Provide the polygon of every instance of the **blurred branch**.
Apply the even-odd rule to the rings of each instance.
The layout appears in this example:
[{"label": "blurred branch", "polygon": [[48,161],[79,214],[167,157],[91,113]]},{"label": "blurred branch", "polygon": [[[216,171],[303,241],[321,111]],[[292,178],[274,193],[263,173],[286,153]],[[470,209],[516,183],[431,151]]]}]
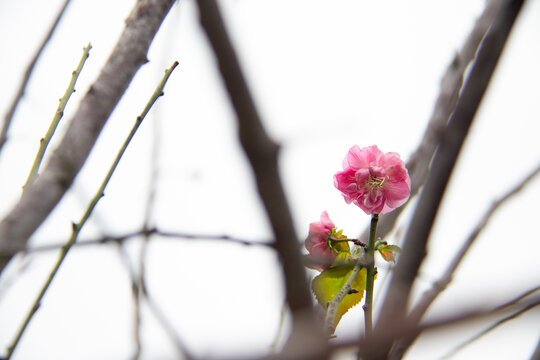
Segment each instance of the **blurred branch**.
[{"label": "blurred branch", "polygon": [[44,296],[50,286],[60,267],[72,246],[76,241],[80,232],[86,223],[99,201],[104,196],[104,191],[110,180],[128,146],[146,115],[159,97],[163,95],[163,89],[168,79],[172,72],[178,64],[176,61],[165,73],[163,78],[157,87],[140,116],[138,116],[129,134],[125,140],[108,172],[84,213],[79,222],[72,224],[72,234],[66,245],[62,247],[59,257],[53,269],[49,275],[39,294],[35,300],[31,309],[18,332],[12,345],[8,347],[6,359],[10,359],[28,325],[39,307]]},{"label": "blurred branch", "polygon": [[[490,1],[476,22],[474,27],[442,77],[439,95],[435,103],[434,109],[420,143],[406,164],[411,180],[411,198],[417,194],[427,179],[431,161],[445,131],[448,121],[455,109],[463,83],[466,69],[475,58],[478,49],[494,18],[496,7],[493,1]],[[380,218],[378,226],[378,236],[384,238],[393,228],[399,216],[406,206],[402,206]],[[366,243],[369,236],[369,227],[367,227],[359,238],[365,239]]]},{"label": "blurred branch", "polygon": [[17,108],[20,101],[23,97],[28,83],[32,73],[44,49],[51,38],[59,23],[70,1],[71,0],[65,0],[63,5],[45,37],[28,65],[18,90],[14,98],[8,111],[4,117],[4,121],[0,135],[0,153],[8,138],[7,134]]},{"label": "blurred branch", "polygon": [[[249,160],[256,180],[260,197],[264,205],[275,236],[275,246],[280,256],[283,265],[287,302],[290,307],[293,319],[293,336],[299,322],[306,323],[313,323],[312,304],[312,298],[303,266],[291,214],[280,178],[278,167],[278,157],[279,147],[266,133],[250,92],[218,7],[214,0],[197,0],[201,24],[207,35],[216,56],[221,74],[229,96],[237,115],[240,141]],[[305,333],[306,340],[312,336]]]},{"label": "blurred branch", "polygon": [[25,248],[29,238],[45,219],[60,200],[68,189],[87,158],[104,125],[139,68],[148,61],[146,57],[150,44],[175,0],[138,0],[126,21],[126,25],[116,45],[98,77],[82,100],[62,140],[50,159],[49,163],[35,183],[27,189],[20,200],[0,223],[0,251],[3,255],[0,260],[0,272],[10,258],[9,254]]},{"label": "blurred branch", "polygon": [[120,253],[128,273],[131,285],[132,295],[136,299],[135,302],[136,309],[135,310],[137,315],[135,327],[136,334],[135,339],[136,351],[133,359],[139,359],[141,354],[141,337],[140,339],[141,322],[142,304],[146,303],[156,319],[174,346],[178,354],[183,359],[190,360],[194,358],[187,349],[175,330],[157,304],[150,295],[146,286],[144,279],[144,273],[137,275],[131,264],[129,257],[123,248],[119,246]]},{"label": "blurred branch", "polygon": [[[122,243],[128,240],[138,237],[147,237],[155,235],[165,238],[169,238],[195,240],[205,240],[225,242],[248,246],[260,246],[264,247],[275,248],[274,242],[253,241],[249,240],[232,237],[228,235],[216,235],[194,234],[179,232],[174,232],[166,231],[156,228],[152,228],[148,229],[143,229],[129,233],[117,236],[105,236],[97,239],[80,241],[73,245],[77,247],[90,246],[111,243]],[[45,245],[32,247],[25,250],[25,253],[29,253],[29,254],[46,251],[57,250],[65,247],[65,244],[53,244],[49,245]],[[9,255],[14,255],[14,253]]]},{"label": "blurred branch", "polygon": [[497,321],[493,324],[487,328],[470,338],[453,349],[440,359],[448,359],[453,356],[458,352],[468,345],[469,345],[483,336],[487,334],[501,325],[513,319],[539,305],[534,303],[520,309],[505,317]]},{"label": "blurred branch", "polygon": [[[473,64],[469,75],[448,126],[433,160],[431,170],[406,235],[402,254],[393,274],[385,300],[382,307],[376,331],[384,332],[393,327],[396,321],[400,322],[406,315],[406,311],[413,282],[416,277],[419,268],[426,254],[426,244],[440,204],[451,174],[464,141],[496,66],[515,20],[524,0],[501,1],[501,6],[478,51],[476,60]],[[388,344],[376,350],[382,352],[375,354],[371,354],[370,358],[376,358],[388,353],[392,344]]]},{"label": "blurred branch", "polygon": [[531,360],[540,360],[540,339],[539,339],[538,343],[530,359]]},{"label": "blurred branch", "polygon": [[83,54],[76,69],[72,73],[72,78],[63,96],[59,101],[59,104],[52,121],[44,137],[40,141],[40,145],[29,175],[23,187],[23,192],[32,184],[33,184],[38,175],[38,172],[40,167],[46,150],[49,143],[52,138],[59,123],[64,114],[64,110],[70,97],[75,91],[75,85],[81,71],[89,55],[90,48],[92,48],[90,43],[83,49]]},{"label": "blurred branch", "polygon": [[[438,296],[439,294],[443,292],[452,281],[454,273],[469,250],[483,229],[487,226],[489,221],[494,214],[505,202],[524,188],[534,177],[540,173],[540,163],[536,169],[527,176],[516,186],[509,191],[503,196],[494,202],[477,224],[449,265],[444,274],[439,280],[434,283],[433,287],[425,292],[410,312],[407,319],[412,323],[419,323],[429,307]],[[391,351],[396,354],[391,358],[400,358],[406,350],[415,340],[415,336],[408,336],[397,343]],[[531,291],[537,291],[537,288]],[[522,296],[527,296],[530,294],[526,294]]]},{"label": "blurred branch", "polygon": [[540,305],[540,296],[529,296],[538,290],[538,286],[531,290],[527,291],[528,296],[525,298],[523,294],[503,304],[490,309],[482,308],[471,308],[437,319],[428,321],[422,324],[415,324],[406,320],[395,321],[392,328],[388,328],[385,333],[377,332],[369,339],[361,338],[350,339],[338,342],[333,345],[331,351],[357,347],[360,340],[360,345],[361,355],[367,356],[372,355],[369,351],[387,345],[389,340],[405,337],[413,333],[417,336],[421,333],[439,329],[460,324],[461,325],[474,321],[500,315],[508,312],[515,313],[528,310]]},{"label": "blurred branch", "polygon": [[453,275],[470,248],[473,244],[483,229],[487,226],[489,221],[494,214],[506,201],[519,192],[536,176],[540,173],[540,163],[536,169],[527,176],[516,186],[509,191],[503,196],[494,202],[477,224],[464,243],[446,270],[444,274],[434,285],[430,290],[426,291],[411,311],[409,318],[412,321],[419,321],[436,298],[448,285],[452,281]]}]

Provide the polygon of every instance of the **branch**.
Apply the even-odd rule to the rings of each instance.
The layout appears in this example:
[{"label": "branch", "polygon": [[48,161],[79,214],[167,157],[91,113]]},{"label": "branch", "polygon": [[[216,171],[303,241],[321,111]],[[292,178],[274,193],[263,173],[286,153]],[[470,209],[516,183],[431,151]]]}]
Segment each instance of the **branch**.
[{"label": "branch", "polygon": [[8,349],[6,359],[10,359],[20,340],[31,320],[37,311],[45,294],[49,288],[54,278],[72,246],[75,244],[79,234],[103,195],[104,191],[110,180],[128,146],[146,115],[159,97],[163,95],[163,89],[172,72],[178,64],[176,61],[165,73],[163,78],[152,95],[140,116],[138,116],[129,134],[125,140],[102,183],[88,206],[85,212],[78,223],[72,225],[72,233],[70,238],[66,245],[62,247],[57,261],[41,289],[21,327],[17,334],[13,343]]},{"label": "branch", "polygon": [[140,321],[140,313],[143,299],[146,303],[156,319],[174,346],[181,359],[192,360],[194,358],[168,320],[168,319],[149,293],[144,280],[144,273],[137,275],[132,265],[128,255],[124,248],[120,246],[119,247],[120,254],[129,276],[133,298],[136,299],[135,304],[137,315],[135,330],[137,334],[135,337],[136,347],[136,351],[133,358],[135,360],[139,359],[141,354],[141,341],[139,332],[141,324]]},{"label": "branch", "polygon": [[[481,232],[487,225],[493,215],[505,202],[524,188],[534,177],[540,173],[540,164],[536,169],[527,176],[517,185],[496,201],[491,206],[480,220],[466,240],[440,279],[434,283],[433,287],[425,292],[411,311],[407,319],[411,323],[419,323],[429,307],[434,301],[447,287],[451,283],[454,273],[469,250]],[[391,358],[400,358],[409,346],[415,341],[417,333],[400,340],[392,350],[395,356]],[[532,290],[537,292],[538,288]],[[524,296],[530,295],[526,293]]]},{"label": "branch", "polygon": [[[146,57],[150,44],[175,0],[138,0],[134,8],[126,21],[126,25],[114,49],[98,77],[82,100],[61,142],[40,177],[23,195],[18,203],[0,223],[0,251],[4,254],[9,254],[16,250],[24,249],[29,238],[50,213],[68,189],[87,158],[104,125],[139,68],[148,61]],[[0,260],[0,272],[9,260],[10,256],[3,256]]]},{"label": "branch", "polygon": [[501,325],[513,319],[530,310],[538,305],[533,303],[523,308],[518,310],[507,316],[497,321],[488,327],[459,345],[450,351],[440,359],[448,359],[453,356],[458,352],[468,345],[469,345],[483,336],[487,334]]},{"label": "branch", "polygon": [[219,8],[214,0],[197,0],[201,24],[207,35],[216,56],[221,74],[237,116],[240,141],[253,169],[260,197],[265,207],[276,241],[275,245],[282,261],[285,280],[286,297],[292,313],[294,323],[301,318],[305,321],[311,322],[313,318],[312,311],[312,300],[305,272],[303,266],[291,215],[280,179],[277,160],[279,147],[266,133],[241,69],[235,51],[227,33]]},{"label": "branch", "polygon": [[[449,119],[455,109],[463,83],[465,72],[469,64],[474,60],[479,47],[494,18],[496,6],[492,0],[486,7],[476,22],[474,27],[462,47],[457,53],[442,78],[440,92],[435,104],[434,109],[423,136],[422,140],[406,164],[411,180],[411,198],[417,194],[426,181],[429,171],[430,163],[444,133]],[[378,226],[378,234],[382,239],[392,230],[399,216],[406,206],[402,206],[381,217]],[[369,227],[367,227],[359,238],[364,239],[366,243],[369,236]]]},{"label": "branch", "polygon": [[464,243],[446,270],[444,274],[435,284],[432,289],[426,291],[411,312],[409,317],[411,321],[419,321],[436,298],[448,285],[452,281],[453,275],[470,248],[473,244],[483,229],[487,226],[489,221],[494,214],[506,201],[519,192],[536,176],[540,173],[540,163],[536,169],[527,176],[516,186],[509,191],[503,196],[494,202],[477,224]]},{"label": "branch", "polygon": [[334,325],[337,314],[337,311],[342,302],[347,295],[351,294],[352,288],[353,285],[360,272],[364,267],[360,262],[355,265],[350,274],[347,280],[341,289],[331,302],[328,303],[328,307],[326,312],[324,324],[325,329],[328,335],[333,335],[335,331],[335,327]]},{"label": "branch", "polygon": [[[274,242],[253,241],[249,240],[232,237],[228,235],[192,234],[189,233],[165,231],[157,228],[152,228],[148,229],[143,229],[122,235],[116,236],[104,236],[100,238],[80,241],[73,245],[79,247],[115,243],[122,243],[128,240],[138,237],[148,237],[152,235],[156,235],[161,237],[168,238],[196,240],[206,240],[233,243],[246,246],[260,246],[272,248],[276,248]],[[23,252],[29,254],[47,251],[57,250],[65,247],[65,244],[53,244],[37,246],[28,248]],[[14,255],[17,253],[13,253],[9,255]]]},{"label": "branch", "polygon": [[92,47],[90,43],[83,50],[83,54],[76,69],[72,72],[72,76],[69,85],[60,101],[52,121],[44,137],[40,141],[40,145],[29,175],[23,187],[23,192],[36,180],[44,155],[49,143],[53,136],[60,121],[63,116],[65,108],[70,97],[75,91],[75,85],[78,78],[86,61],[89,56],[89,52]]},{"label": "branch", "polygon": [[482,308],[470,308],[455,314],[451,314],[444,317],[421,324],[414,324],[408,321],[404,320],[394,323],[392,328],[388,328],[386,333],[376,332],[370,339],[360,338],[349,339],[332,345],[331,351],[336,351],[349,348],[357,347],[360,340],[360,347],[361,355],[367,358],[374,356],[373,351],[387,344],[389,340],[404,337],[413,333],[417,335],[424,332],[441,329],[459,324],[463,324],[473,321],[499,315],[508,312],[515,313],[527,310],[540,305],[540,296],[534,296],[524,300],[524,295],[529,295],[538,290],[538,286],[534,289],[529,291],[525,294],[523,294],[502,305],[490,309]]},{"label": "branch", "polygon": [[65,0],[65,1],[56,18],[35,54],[34,56],[28,65],[18,90],[13,100],[9,109],[4,118],[4,122],[0,134],[0,152],[7,141],[7,134],[17,108],[20,101],[24,95],[28,83],[32,73],[44,49],[51,38],[65,11],[70,1],[71,0]]},{"label": "branch", "polygon": [[[476,113],[515,20],[524,0],[511,0],[503,3],[479,50],[478,54],[462,93],[433,161],[433,165],[406,236],[401,257],[392,276],[387,295],[383,304],[377,330],[383,332],[392,327],[395,322],[405,317],[411,288],[420,266],[426,254],[426,244],[447,184],[468,131]],[[388,344],[382,351],[387,352],[392,345]]]}]

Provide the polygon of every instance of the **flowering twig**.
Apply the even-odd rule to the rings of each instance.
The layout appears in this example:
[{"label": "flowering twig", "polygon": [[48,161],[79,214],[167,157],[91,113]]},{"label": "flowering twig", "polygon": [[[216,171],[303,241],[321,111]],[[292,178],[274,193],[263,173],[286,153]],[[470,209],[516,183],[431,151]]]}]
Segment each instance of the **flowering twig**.
[{"label": "flowering twig", "polygon": [[23,96],[32,73],[44,49],[51,38],[65,11],[70,1],[71,0],[65,0],[65,1],[55,19],[49,30],[35,54],[34,56],[28,65],[18,90],[14,98],[13,99],[10,107],[4,118],[4,121],[0,135],[0,152],[7,140],[7,134],[11,123],[19,103]]},{"label": "flowering twig", "polygon": [[75,85],[78,78],[86,61],[89,56],[89,52],[92,47],[89,43],[83,50],[83,54],[76,69],[72,72],[72,76],[69,85],[60,101],[52,121],[44,137],[40,141],[39,149],[32,166],[31,170],[23,187],[23,192],[32,184],[33,184],[38,175],[38,172],[48,145],[64,113],[65,107],[70,97],[75,91]]},{"label": "flowering twig", "polygon": [[365,316],[365,336],[367,337],[371,336],[372,330],[373,297],[374,283],[376,271],[374,263],[374,256],[377,225],[379,218],[379,214],[373,214],[371,218],[370,229],[370,233],[368,245],[366,253],[368,265],[367,264],[366,287],[366,295],[365,304],[363,308]]},{"label": "flowering twig", "polygon": [[126,90],[138,69],[147,61],[147,52],[153,39],[169,10],[175,2],[174,0],[138,0],[126,21],[126,25],[116,45],[98,77],[82,100],[70,123],[62,140],[38,179],[23,195],[19,201],[0,222],[0,272],[10,258],[9,254],[25,248],[29,238],[51,212],[69,188],[85,162],[107,120]]},{"label": "flowering twig", "polygon": [[178,64],[176,61],[166,72],[162,80],[154,92],[140,116],[138,116],[128,136],[125,140],[108,172],[79,222],[72,224],[72,233],[66,245],[61,248],[60,254],[58,259],[41,290],[34,302],[29,313],[25,319],[11,346],[8,347],[6,359],[10,359],[25,330],[39,307],[41,302],[69,251],[76,241],[81,230],[89,218],[97,204],[104,194],[104,191],[127,147],[150,109],[159,97],[163,95],[163,89],[169,77],[174,69]]}]

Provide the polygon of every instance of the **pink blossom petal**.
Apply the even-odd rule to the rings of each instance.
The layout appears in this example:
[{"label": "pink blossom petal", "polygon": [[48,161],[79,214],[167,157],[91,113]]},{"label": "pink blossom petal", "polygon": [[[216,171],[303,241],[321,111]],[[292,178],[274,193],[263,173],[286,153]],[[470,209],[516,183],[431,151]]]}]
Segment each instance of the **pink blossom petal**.
[{"label": "pink blossom petal", "polygon": [[381,152],[376,145],[362,148],[355,144],[349,151],[343,162],[343,170],[334,175],[334,186],[342,192],[344,198],[347,203],[353,202],[368,214],[386,213],[391,211],[405,203],[409,197],[411,184],[408,172],[398,153],[393,152],[385,153]]}]

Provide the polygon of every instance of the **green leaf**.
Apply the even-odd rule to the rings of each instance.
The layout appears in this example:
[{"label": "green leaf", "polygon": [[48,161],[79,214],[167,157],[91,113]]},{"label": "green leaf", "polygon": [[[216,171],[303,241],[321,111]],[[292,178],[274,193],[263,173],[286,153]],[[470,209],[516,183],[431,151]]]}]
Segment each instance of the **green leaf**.
[{"label": "green leaf", "polygon": [[[323,308],[327,309],[328,303],[332,301],[344,286],[352,271],[355,266],[341,266],[325,270],[312,280],[312,289],[318,302]],[[346,295],[339,307],[338,306],[336,317],[334,323],[334,329],[338,324],[343,315],[350,309],[359,303],[363,297],[366,285],[366,270],[364,267],[360,272],[355,281],[352,288],[359,292]]]},{"label": "green leaf", "polygon": [[396,258],[395,253],[397,253],[401,252],[401,248],[399,246],[393,245],[387,245],[377,248],[377,249],[385,261],[390,262],[396,262]]}]

